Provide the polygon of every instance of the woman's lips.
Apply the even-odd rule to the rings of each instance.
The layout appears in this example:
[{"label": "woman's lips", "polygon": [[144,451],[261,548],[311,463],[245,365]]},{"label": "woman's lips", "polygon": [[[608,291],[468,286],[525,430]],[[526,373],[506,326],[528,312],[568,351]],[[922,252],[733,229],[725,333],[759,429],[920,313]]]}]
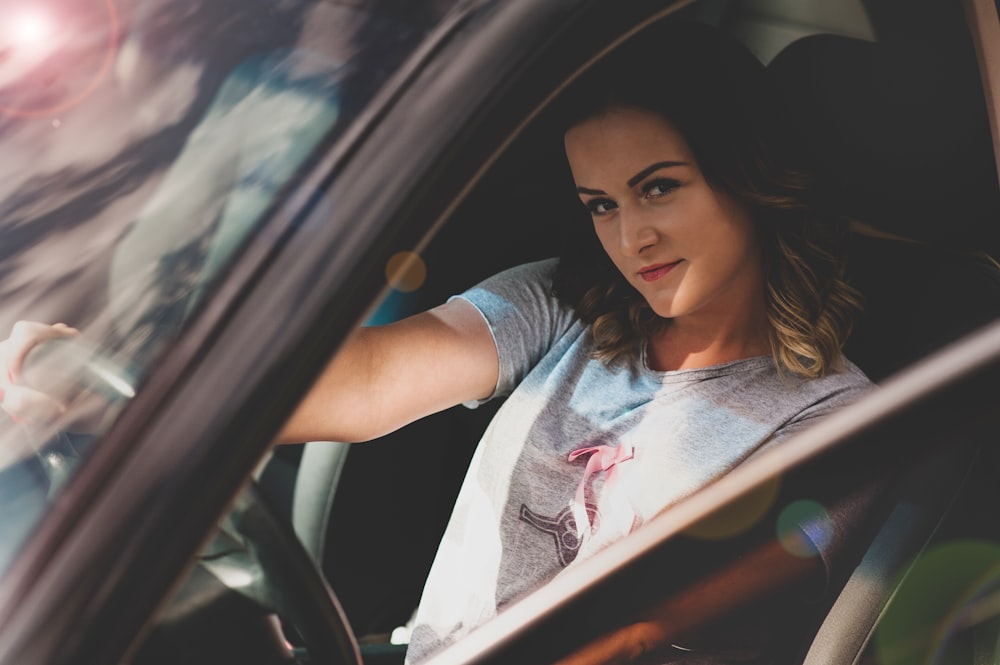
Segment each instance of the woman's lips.
[{"label": "woman's lips", "polygon": [[657,264],[641,268],[638,274],[644,281],[651,282],[659,279],[671,271],[683,261],[680,260],[670,263]]}]

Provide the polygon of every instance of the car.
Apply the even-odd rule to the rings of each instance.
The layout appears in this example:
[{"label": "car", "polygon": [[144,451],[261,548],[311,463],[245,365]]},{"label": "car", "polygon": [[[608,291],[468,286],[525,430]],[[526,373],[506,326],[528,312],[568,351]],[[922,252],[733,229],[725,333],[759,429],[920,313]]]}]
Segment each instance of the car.
[{"label": "car", "polygon": [[[692,495],[624,539],[563,573],[425,662],[447,664],[613,662],[607,645],[623,639],[636,649],[672,644],[674,660],[697,662],[707,651],[735,662],[770,657],[789,663],[982,663],[998,659],[1000,564],[996,435],[1000,418],[1000,253],[1000,21],[992,1],[548,0],[136,0],[36,0],[0,6],[0,331],[26,320],[71,323],[81,335],[42,346],[28,358],[24,380],[67,401],[68,409],[47,425],[1,417],[0,444],[0,665],[402,662],[406,628],[477,438],[495,406],[445,411],[369,444],[318,442],[275,448],[272,439],[320,371],[357,326],[387,321],[434,304],[507,266],[553,255],[570,209],[548,111],[568,82],[636,33],[679,18],[712,23],[738,36],[767,64],[810,157],[824,203],[852,220],[850,271],[866,306],[845,350],[880,389]],[[836,543],[836,558],[820,557],[815,542]]]}]

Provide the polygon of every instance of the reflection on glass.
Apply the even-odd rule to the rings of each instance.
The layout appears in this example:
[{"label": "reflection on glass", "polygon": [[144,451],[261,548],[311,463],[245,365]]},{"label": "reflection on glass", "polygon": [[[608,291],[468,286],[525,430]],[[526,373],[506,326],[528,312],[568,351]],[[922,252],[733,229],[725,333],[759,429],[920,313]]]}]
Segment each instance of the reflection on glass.
[{"label": "reflection on glass", "polygon": [[447,3],[355,2],[348,6],[314,0],[147,0],[128,4],[107,0],[13,0],[0,7],[0,229],[0,333],[5,337],[15,320],[65,321],[83,332],[79,338],[63,344],[24,379],[59,397],[69,407],[63,418],[44,426],[27,426],[0,414],[0,569],[8,563],[75,467],[142,383],[157,356],[186,323],[318,145],[339,135],[445,11]]}]

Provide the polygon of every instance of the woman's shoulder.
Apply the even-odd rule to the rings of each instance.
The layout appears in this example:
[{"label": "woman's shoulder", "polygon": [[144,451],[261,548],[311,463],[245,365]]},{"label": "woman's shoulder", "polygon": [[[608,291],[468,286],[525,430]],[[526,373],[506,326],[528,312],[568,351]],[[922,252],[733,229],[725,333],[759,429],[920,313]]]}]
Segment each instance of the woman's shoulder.
[{"label": "woman's shoulder", "polygon": [[500,363],[500,377],[495,394],[507,394],[552,350],[563,340],[572,340],[582,334],[578,327],[578,320],[572,310],[561,303],[553,292],[552,281],[557,263],[557,259],[545,259],[512,267],[490,277],[456,297],[467,301],[479,310],[489,327],[494,339]]},{"label": "woman's shoulder", "polygon": [[488,284],[496,282],[506,282],[523,283],[528,282],[539,283],[546,286],[550,290],[559,260],[553,257],[519,264],[512,266],[498,272],[484,280],[480,284]]},{"label": "woman's shoulder", "polygon": [[835,366],[834,371],[827,374],[827,378],[833,383],[865,391],[875,390],[876,385],[862,370],[845,356],[841,355],[838,362]]},{"label": "woman's shoulder", "polygon": [[852,404],[878,388],[855,364],[842,357],[840,363],[831,371],[819,378],[792,377],[786,376],[772,384],[776,393],[769,396],[766,410],[773,413],[794,414],[782,424],[768,443],[768,447],[808,427],[817,420]]},{"label": "woman's shoulder", "polygon": [[558,260],[553,258],[526,263],[507,268],[485,279],[466,291],[460,296],[477,304],[481,301],[485,304],[492,302],[498,304],[503,303],[517,307],[525,307],[531,304],[545,303],[547,307],[554,305],[556,300],[553,291],[553,280]]},{"label": "woman's shoulder", "polygon": [[828,410],[844,406],[857,400],[876,389],[876,385],[853,363],[842,355],[831,371],[817,378],[794,377],[790,382],[787,376],[783,377],[782,382],[787,392],[794,395],[794,399],[806,407],[822,405],[821,410]]},{"label": "woman's shoulder", "polygon": [[852,402],[873,390],[875,386],[858,367],[843,357],[830,371],[819,377],[806,377],[779,366],[777,359],[761,357],[756,362],[748,361],[746,371],[733,378],[731,389],[739,392],[741,400],[751,399],[763,410],[787,413],[798,413],[815,409],[826,410],[840,407]]}]

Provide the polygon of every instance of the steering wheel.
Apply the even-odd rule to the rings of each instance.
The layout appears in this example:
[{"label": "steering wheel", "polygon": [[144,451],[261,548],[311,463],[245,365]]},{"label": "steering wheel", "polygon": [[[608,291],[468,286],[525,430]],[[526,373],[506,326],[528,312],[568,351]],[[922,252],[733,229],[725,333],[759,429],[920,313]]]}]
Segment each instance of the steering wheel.
[{"label": "steering wheel", "polygon": [[229,547],[222,553],[202,558],[201,565],[232,589],[249,598],[266,612],[276,614],[294,628],[305,644],[310,664],[347,665],[362,665],[360,649],[337,598],[287,522],[278,518],[256,483],[251,483],[238,498],[232,510],[222,524],[220,536],[228,536]]},{"label": "steering wheel", "polygon": [[[248,598],[265,615],[276,614],[292,627],[305,644],[309,664],[336,665],[363,665],[359,647],[345,615],[334,593],[288,523],[280,519],[255,483],[251,483],[239,496],[216,536],[202,554],[200,566],[229,590]],[[105,418],[135,395],[134,382],[126,367],[111,360],[95,346],[77,337],[44,341],[28,354],[22,372],[25,384],[68,405],[84,391],[98,397],[97,407]],[[28,432],[36,447],[36,456],[49,481],[49,494],[55,492],[72,472],[79,456],[73,437],[58,430],[59,423],[53,423],[51,428],[35,428]]]}]

